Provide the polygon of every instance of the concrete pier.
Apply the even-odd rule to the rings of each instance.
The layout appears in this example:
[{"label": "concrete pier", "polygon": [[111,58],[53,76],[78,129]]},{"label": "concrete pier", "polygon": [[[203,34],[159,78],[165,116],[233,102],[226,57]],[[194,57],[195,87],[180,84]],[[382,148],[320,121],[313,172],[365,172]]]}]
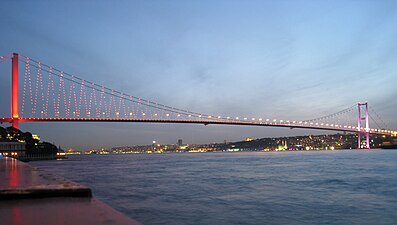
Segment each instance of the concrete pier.
[{"label": "concrete pier", "polygon": [[42,225],[49,224],[74,224],[123,224],[136,225],[140,223],[131,219],[102,202],[92,197],[91,189],[82,185],[57,177],[41,172],[27,164],[12,158],[0,158],[0,212],[1,224],[20,225],[29,225],[38,224]]}]

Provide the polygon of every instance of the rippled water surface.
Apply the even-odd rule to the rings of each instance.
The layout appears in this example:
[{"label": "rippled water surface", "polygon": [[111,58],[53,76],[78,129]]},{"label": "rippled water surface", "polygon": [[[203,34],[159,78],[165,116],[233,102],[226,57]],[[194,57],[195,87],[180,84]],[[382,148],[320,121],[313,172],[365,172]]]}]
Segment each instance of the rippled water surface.
[{"label": "rippled water surface", "polygon": [[95,196],[122,212],[144,224],[217,224],[371,224],[397,224],[397,150],[348,150],[340,151],[254,153],[195,153],[171,154],[98,155],[75,155],[64,161],[39,161],[29,163],[34,166],[91,187]]}]

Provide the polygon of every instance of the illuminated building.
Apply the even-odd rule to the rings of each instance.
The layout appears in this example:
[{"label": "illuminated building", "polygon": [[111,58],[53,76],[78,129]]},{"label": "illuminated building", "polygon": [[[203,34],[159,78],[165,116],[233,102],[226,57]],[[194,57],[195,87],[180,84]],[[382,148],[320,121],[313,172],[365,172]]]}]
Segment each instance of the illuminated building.
[{"label": "illuminated building", "polygon": [[32,134],[32,138],[36,140],[40,141],[40,136],[37,134]]},{"label": "illuminated building", "polygon": [[4,155],[2,156],[15,157],[13,158],[24,157],[26,154],[26,144],[21,142],[0,142],[0,154]]}]

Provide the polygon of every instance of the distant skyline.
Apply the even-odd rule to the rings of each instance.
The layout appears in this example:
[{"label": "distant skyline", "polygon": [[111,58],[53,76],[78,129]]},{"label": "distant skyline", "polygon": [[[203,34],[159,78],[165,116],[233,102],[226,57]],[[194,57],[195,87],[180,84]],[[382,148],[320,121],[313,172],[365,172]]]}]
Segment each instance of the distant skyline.
[{"label": "distant skyline", "polygon": [[[397,70],[397,2],[392,1],[177,1],[3,1],[0,10],[1,27],[0,55],[16,52],[23,54],[84,78],[133,95],[176,107],[210,114],[304,120],[339,111],[356,103],[367,101],[393,129],[397,129],[397,90],[396,86]],[[22,124],[20,129],[40,134],[43,139],[64,147],[86,150],[93,148],[129,145],[146,145],[155,140],[160,143],[171,144],[182,138],[184,143],[204,143],[243,140],[246,136],[255,138],[324,133],[320,131],[277,128],[165,124],[109,123],[60,123]],[[0,85],[1,103],[9,101],[10,64],[0,64]],[[9,116],[9,107],[1,107],[0,116]]]}]

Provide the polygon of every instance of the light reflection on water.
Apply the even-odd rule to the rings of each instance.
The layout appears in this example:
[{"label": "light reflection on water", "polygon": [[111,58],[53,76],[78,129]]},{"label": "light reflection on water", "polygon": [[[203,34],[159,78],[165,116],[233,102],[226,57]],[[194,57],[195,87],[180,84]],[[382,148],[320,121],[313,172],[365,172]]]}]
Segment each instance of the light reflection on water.
[{"label": "light reflection on water", "polygon": [[75,155],[64,161],[43,161],[31,162],[32,165],[91,187],[96,197],[144,224],[311,224],[397,224],[397,151],[389,150],[344,150],[346,151],[243,153],[209,153],[106,155]]}]

